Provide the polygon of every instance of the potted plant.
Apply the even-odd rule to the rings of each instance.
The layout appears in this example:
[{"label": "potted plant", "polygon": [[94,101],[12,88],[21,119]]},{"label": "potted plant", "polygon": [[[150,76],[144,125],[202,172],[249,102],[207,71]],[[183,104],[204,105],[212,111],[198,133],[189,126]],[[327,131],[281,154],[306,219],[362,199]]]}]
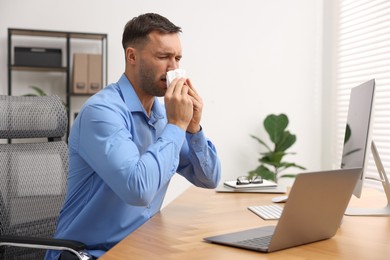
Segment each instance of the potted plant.
[{"label": "potted plant", "polygon": [[30,93],[22,95],[24,96],[45,96],[47,95],[40,87],[36,86],[28,86],[32,89],[33,89],[35,93]]},{"label": "potted plant", "polygon": [[[34,93],[31,93],[25,94],[22,96],[47,96],[46,92],[44,90],[37,86],[29,86],[32,90],[33,88]],[[68,109],[68,107],[64,101],[62,101],[62,102],[65,107],[67,111]]]},{"label": "potted plant", "polygon": [[292,162],[283,161],[284,156],[290,154],[296,154],[292,152],[286,152],[296,141],[296,135],[293,134],[286,130],[289,122],[287,115],[283,114],[276,115],[274,114],[269,114],[265,119],[263,123],[265,129],[269,136],[269,137],[273,144],[272,148],[259,138],[253,135],[250,136],[258,141],[261,145],[265,147],[267,151],[260,153],[260,157],[259,159],[260,165],[255,169],[249,172],[249,178],[253,178],[255,176],[260,176],[264,179],[272,180],[277,183],[279,177],[295,177],[295,174],[290,174],[280,175],[281,172],[288,168],[293,167],[305,170],[305,167],[296,164]]}]

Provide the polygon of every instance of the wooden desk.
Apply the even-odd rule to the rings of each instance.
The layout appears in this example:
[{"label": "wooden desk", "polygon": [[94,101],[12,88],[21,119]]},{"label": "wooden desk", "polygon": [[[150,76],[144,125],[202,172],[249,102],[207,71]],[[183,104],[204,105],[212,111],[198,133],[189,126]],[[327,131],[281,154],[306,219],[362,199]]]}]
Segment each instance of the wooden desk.
[{"label": "wooden desk", "polygon": [[[228,193],[217,193],[213,190],[209,190],[191,187],[159,213],[100,258],[104,260],[121,259],[173,259],[177,260],[206,259],[236,259],[328,259],[390,259],[390,217],[355,217],[345,216],[341,227],[335,236],[330,239],[280,251],[268,254],[256,252],[203,242],[203,237],[272,224],[276,224],[276,221],[265,221],[248,210],[246,206],[271,204],[271,199],[276,194]],[[363,198],[359,200],[353,197],[349,205],[370,206],[379,206],[384,205],[385,195],[377,191],[372,190],[363,192]]]}]

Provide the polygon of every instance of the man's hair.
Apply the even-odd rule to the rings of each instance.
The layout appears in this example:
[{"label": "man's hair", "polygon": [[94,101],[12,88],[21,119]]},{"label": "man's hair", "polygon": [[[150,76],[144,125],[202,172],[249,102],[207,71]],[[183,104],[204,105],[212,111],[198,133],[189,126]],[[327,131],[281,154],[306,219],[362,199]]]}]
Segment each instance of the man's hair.
[{"label": "man's hair", "polygon": [[152,13],[146,13],[133,18],[125,25],[123,34],[122,39],[122,45],[125,51],[127,47],[143,43],[148,39],[148,35],[153,31],[157,31],[161,33],[177,33],[182,32],[180,27],[175,25],[166,18],[158,14]]}]

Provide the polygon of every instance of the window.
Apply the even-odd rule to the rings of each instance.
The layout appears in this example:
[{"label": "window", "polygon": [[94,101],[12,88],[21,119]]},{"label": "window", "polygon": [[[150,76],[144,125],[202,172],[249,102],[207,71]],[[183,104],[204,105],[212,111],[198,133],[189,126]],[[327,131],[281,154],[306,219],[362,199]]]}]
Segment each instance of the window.
[{"label": "window", "polygon": [[[342,149],[345,125],[348,108],[350,89],[370,79],[375,78],[376,84],[376,96],[373,121],[372,137],[378,149],[380,156],[388,175],[390,172],[390,1],[368,0],[340,0],[337,7],[335,9],[337,14],[335,50],[335,57],[336,59],[334,64],[336,109],[335,113],[337,121],[335,132],[336,137],[335,142],[336,149],[339,153],[334,155],[333,162],[336,163],[340,161]],[[368,167],[367,176],[378,177],[376,166],[371,153]],[[382,187],[379,182],[366,181],[371,186]]]}]

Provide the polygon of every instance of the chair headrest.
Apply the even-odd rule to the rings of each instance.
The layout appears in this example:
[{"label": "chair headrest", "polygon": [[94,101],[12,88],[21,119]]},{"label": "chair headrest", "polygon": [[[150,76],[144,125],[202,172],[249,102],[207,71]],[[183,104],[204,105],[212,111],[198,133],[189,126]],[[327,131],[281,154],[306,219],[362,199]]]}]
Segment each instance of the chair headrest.
[{"label": "chair headrest", "polygon": [[3,139],[30,138],[54,138],[63,137],[67,130],[67,116],[66,109],[60,98],[57,96],[14,96],[0,95],[0,138]]}]

